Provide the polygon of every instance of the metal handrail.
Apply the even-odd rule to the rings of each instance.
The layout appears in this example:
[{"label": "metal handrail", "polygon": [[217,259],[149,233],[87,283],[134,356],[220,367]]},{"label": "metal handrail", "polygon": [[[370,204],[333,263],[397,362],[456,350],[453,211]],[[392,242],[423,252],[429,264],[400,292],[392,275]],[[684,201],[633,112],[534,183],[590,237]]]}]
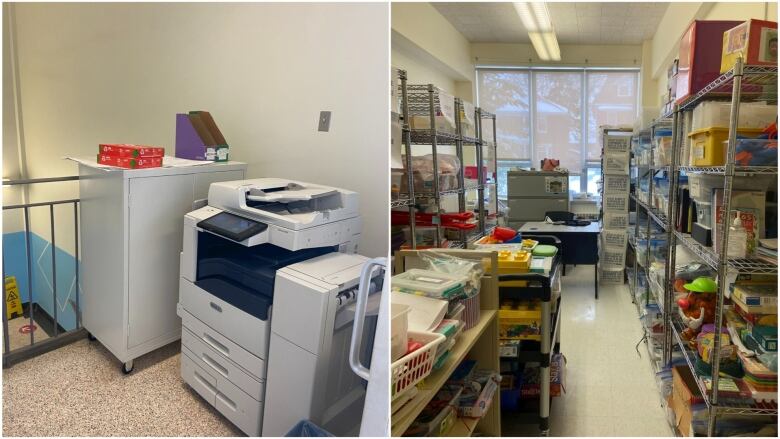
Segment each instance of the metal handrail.
[{"label": "metal handrail", "polygon": [[41,183],[72,181],[78,180],[81,178],[78,176],[65,176],[63,177],[55,177],[43,178],[29,179],[7,180],[3,180],[3,186],[23,185]]},{"label": "metal handrail", "polygon": [[[31,203],[27,203],[2,206],[2,211],[22,210],[24,214],[25,247],[28,288],[28,310],[30,323],[34,325],[33,279],[31,245],[30,208],[49,206],[49,213],[51,240],[51,247],[53,315],[53,336],[41,341],[35,342],[34,331],[30,331],[30,341],[29,345],[11,350],[8,323],[7,304],[4,295],[3,300],[3,367],[7,367],[15,363],[52,350],[82,338],[85,332],[81,325],[79,290],[79,229],[78,206],[81,201],[77,198],[63,200]],[[75,286],[75,308],[76,325],[75,329],[60,333],[59,328],[57,295],[58,291],[57,280],[55,224],[54,205],[72,204],[74,213],[74,230]],[[79,176],[9,180],[3,180],[3,186],[12,186],[71,181],[79,181]],[[3,264],[3,280],[6,276],[5,264]]]}]

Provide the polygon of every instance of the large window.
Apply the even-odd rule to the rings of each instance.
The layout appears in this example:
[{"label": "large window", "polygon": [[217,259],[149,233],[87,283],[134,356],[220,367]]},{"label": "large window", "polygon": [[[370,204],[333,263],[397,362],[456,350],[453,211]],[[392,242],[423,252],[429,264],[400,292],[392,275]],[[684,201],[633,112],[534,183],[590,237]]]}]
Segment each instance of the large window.
[{"label": "large window", "polygon": [[595,193],[600,173],[600,159],[601,151],[599,127],[606,125],[631,125],[638,115],[638,69],[614,69],[570,68],[563,69],[539,68],[477,68],[478,105],[497,115],[497,131],[499,171],[498,192],[500,198],[506,198],[505,176],[508,169],[513,167],[538,168],[543,158],[556,158],[570,171],[570,191],[575,192],[585,191]]}]

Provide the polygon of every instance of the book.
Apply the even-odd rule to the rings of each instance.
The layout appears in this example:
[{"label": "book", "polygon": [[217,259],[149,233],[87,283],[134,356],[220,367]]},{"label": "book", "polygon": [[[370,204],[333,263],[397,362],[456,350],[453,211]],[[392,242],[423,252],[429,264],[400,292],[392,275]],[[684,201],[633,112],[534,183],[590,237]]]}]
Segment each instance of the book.
[{"label": "book", "polygon": [[735,282],[736,285],[777,285],[778,279],[776,274],[743,274],[738,275]]},{"label": "book", "polygon": [[[742,380],[736,380],[731,378],[721,377],[718,381],[718,396],[732,400],[739,399],[748,400],[752,400],[751,391]],[[708,377],[701,377],[702,382],[709,393],[712,389],[712,380]]]},{"label": "book", "polygon": [[731,299],[736,306],[736,307],[749,314],[770,314],[777,313],[777,305],[749,305],[745,303],[733,293]]},{"label": "book", "polygon": [[732,297],[737,298],[745,304],[749,306],[777,306],[778,293],[776,286],[768,285],[735,285],[732,293]]},{"label": "book", "polygon": [[734,311],[747,322],[751,323],[753,325],[765,325],[767,326],[772,325],[777,326],[777,314],[773,312],[774,313],[769,314],[751,313],[746,311],[739,306],[734,306]]}]

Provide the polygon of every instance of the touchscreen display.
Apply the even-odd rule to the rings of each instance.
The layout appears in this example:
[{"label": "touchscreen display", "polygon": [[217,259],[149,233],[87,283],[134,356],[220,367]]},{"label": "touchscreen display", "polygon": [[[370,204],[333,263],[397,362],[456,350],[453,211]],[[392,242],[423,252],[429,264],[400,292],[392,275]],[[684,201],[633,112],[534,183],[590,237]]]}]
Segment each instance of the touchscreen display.
[{"label": "touchscreen display", "polygon": [[222,212],[204,221],[204,222],[216,227],[232,233],[239,234],[251,228],[258,223],[226,212]]},{"label": "touchscreen display", "polygon": [[266,229],[268,225],[251,220],[227,212],[223,212],[200,222],[198,226],[206,230],[210,231],[237,241],[241,241],[258,233]]}]

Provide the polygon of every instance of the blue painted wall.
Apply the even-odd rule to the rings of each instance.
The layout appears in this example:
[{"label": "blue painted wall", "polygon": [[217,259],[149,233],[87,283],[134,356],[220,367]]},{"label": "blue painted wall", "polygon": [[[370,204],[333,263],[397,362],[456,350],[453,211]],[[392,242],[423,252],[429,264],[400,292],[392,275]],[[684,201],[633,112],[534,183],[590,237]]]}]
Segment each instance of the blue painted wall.
[{"label": "blue painted wall", "polygon": [[[52,247],[48,241],[34,233],[29,232],[32,258],[32,300],[47,312],[50,316],[54,317],[54,307],[52,277]],[[67,330],[76,329],[76,315],[75,308],[77,287],[75,283],[75,257],[59,248],[55,248],[57,292],[57,319],[59,324]],[[3,255],[5,274],[9,276],[15,276],[23,303],[29,302],[30,287],[28,283],[25,232],[3,233]]]}]

